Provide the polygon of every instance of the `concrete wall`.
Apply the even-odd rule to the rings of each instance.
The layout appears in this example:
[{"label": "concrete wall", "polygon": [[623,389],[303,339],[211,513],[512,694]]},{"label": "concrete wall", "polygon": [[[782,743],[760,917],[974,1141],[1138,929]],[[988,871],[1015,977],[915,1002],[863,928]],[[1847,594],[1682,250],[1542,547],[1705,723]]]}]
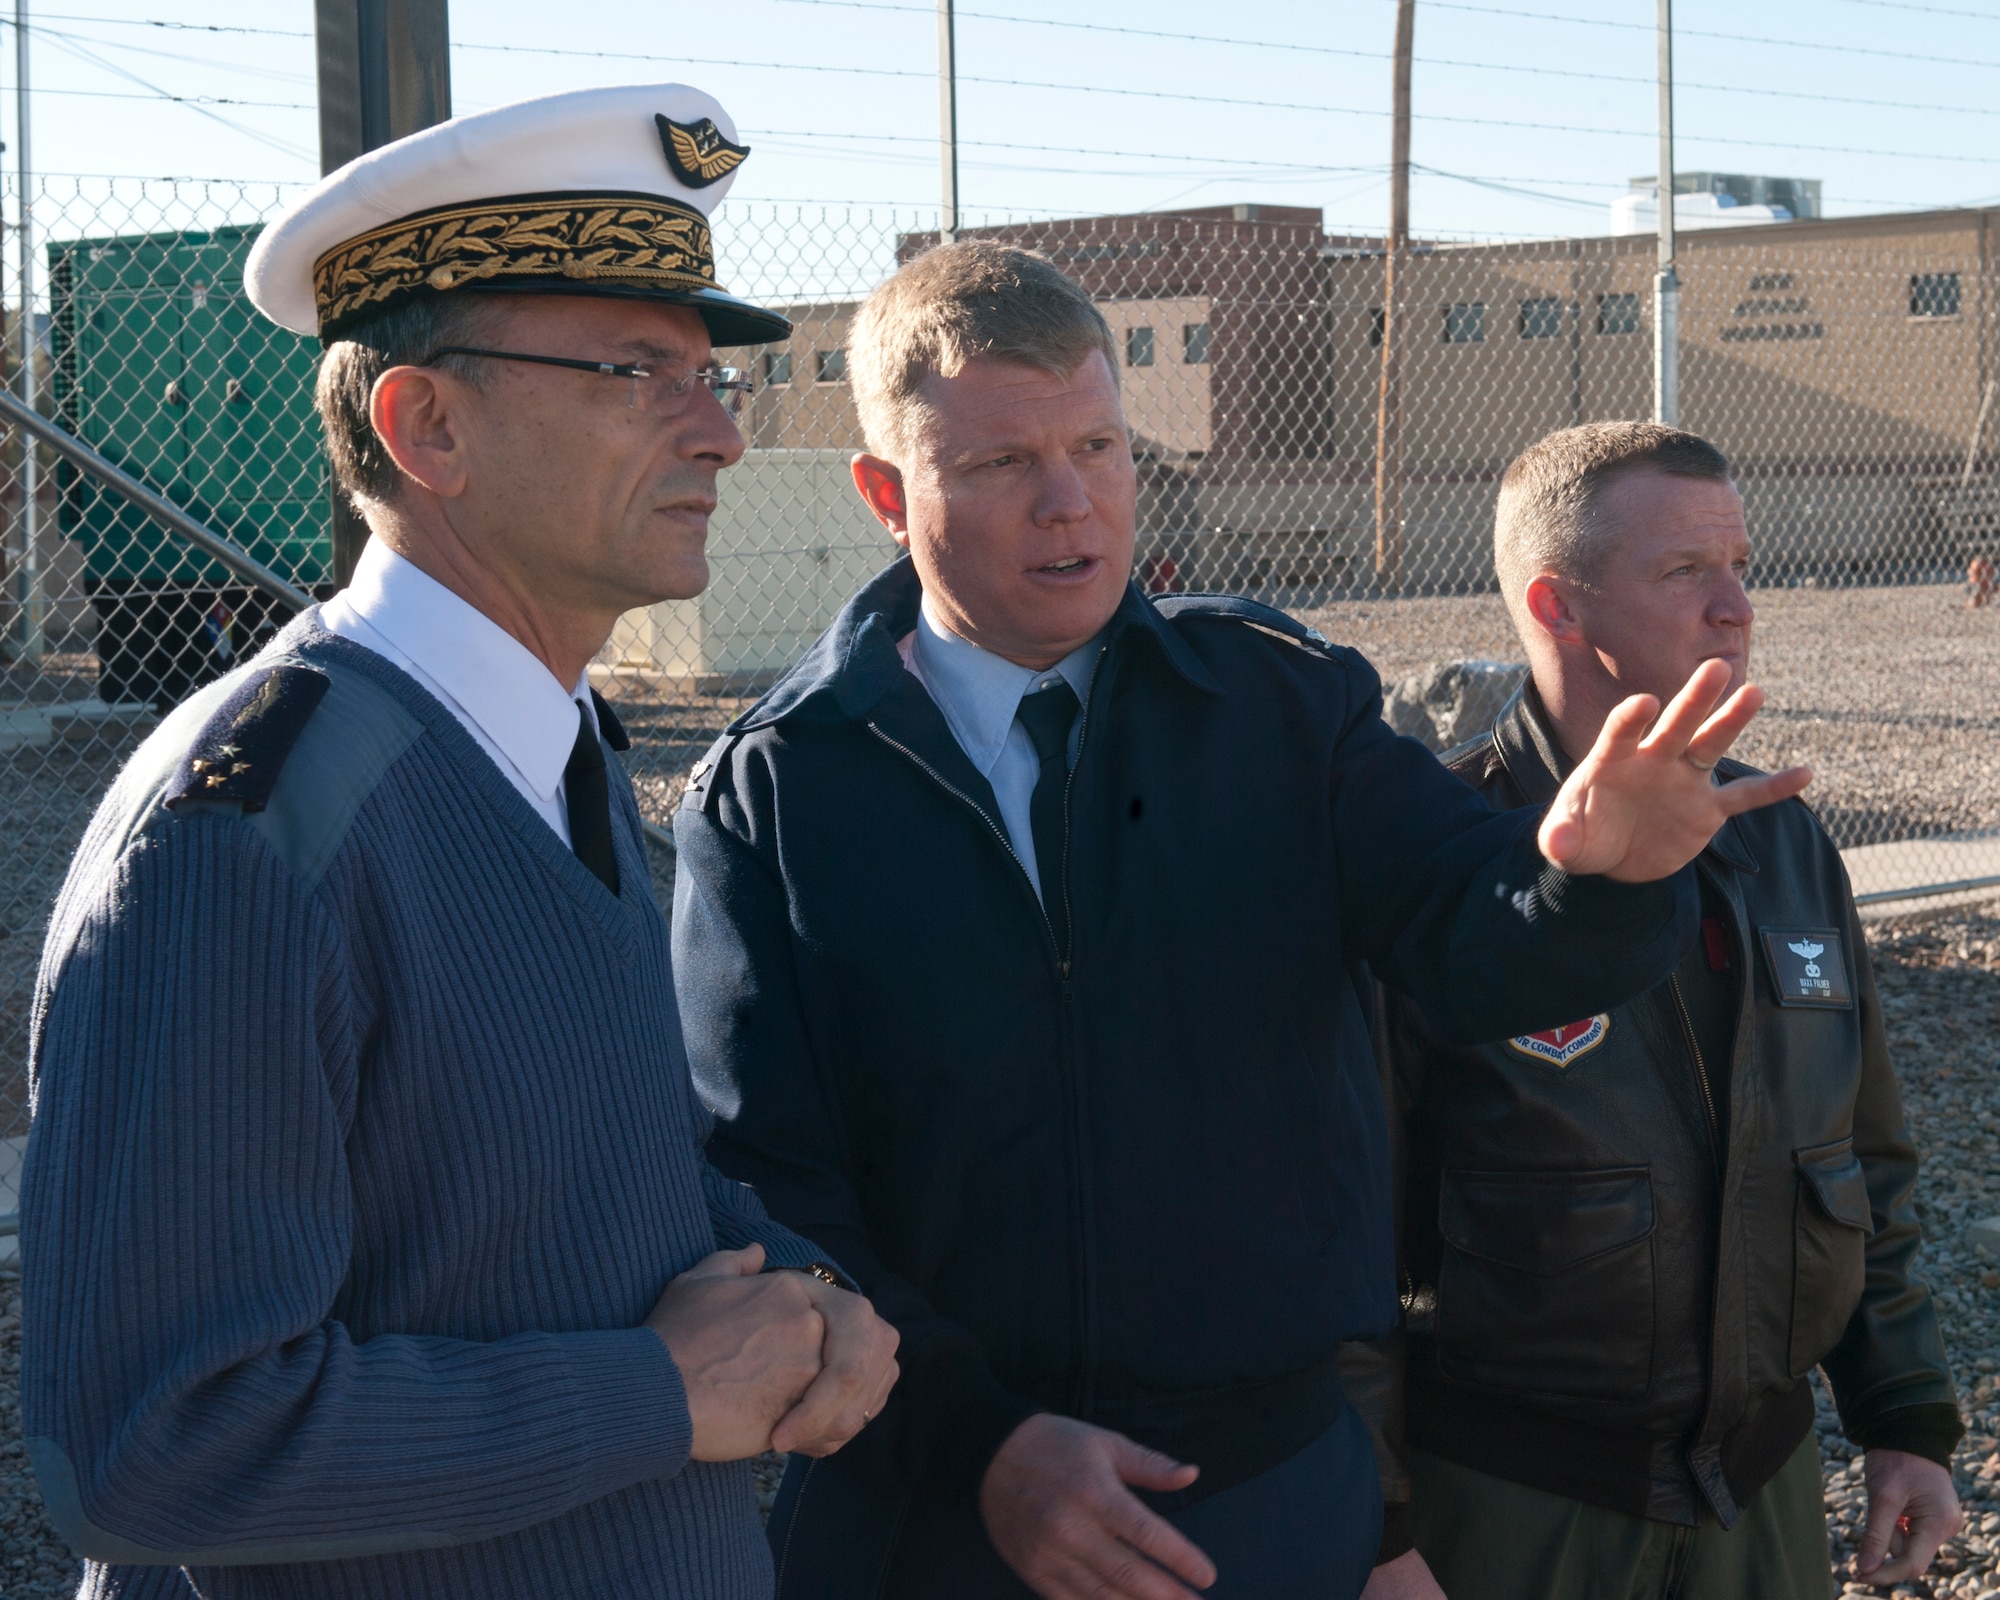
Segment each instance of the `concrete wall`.
[{"label": "concrete wall", "polygon": [[849,595],[896,557],[897,548],[854,491],[849,474],[849,453],[842,450],[751,449],[740,464],[722,474],[708,542],[711,582],[696,599],[668,602],[624,617],[609,647],[620,666],[649,670],[708,690],[768,681],[792,663],[825,630]]}]

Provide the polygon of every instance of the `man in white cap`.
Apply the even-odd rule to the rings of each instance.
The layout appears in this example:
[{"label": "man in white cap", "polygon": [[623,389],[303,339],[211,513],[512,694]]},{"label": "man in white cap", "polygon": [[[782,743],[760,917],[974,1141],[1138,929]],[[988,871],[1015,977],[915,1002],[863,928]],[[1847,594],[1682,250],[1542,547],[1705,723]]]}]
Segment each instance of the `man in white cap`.
[{"label": "man in white cap", "polygon": [[830,1453],[879,1410],[896,1375],[895,1337],[834,1263],[708,1167],[637,810],[614,751],[626,740],[585,670],[622,611],[700,591],[718,471],[740,459],[738,378],[713,366],[711,347],[782,337],[788,325],[716,286],[707,217],[745,153],[724,110],[697,90],[672,85],[581,91],[453,120],[336,171],[263,236],[247,270],[250,296],[273,319],[327,343],[317,396],[336,474],[374,535],[348,590],[170,716],[121,776],[77,855],[49,931],[30,1062],[38,1108],[23,1190],[27,1445],[53,1518],[89,1565],[85,1592],[126,1597],[765,1597],[773,1579],[744,1459],[768,1448]]}]

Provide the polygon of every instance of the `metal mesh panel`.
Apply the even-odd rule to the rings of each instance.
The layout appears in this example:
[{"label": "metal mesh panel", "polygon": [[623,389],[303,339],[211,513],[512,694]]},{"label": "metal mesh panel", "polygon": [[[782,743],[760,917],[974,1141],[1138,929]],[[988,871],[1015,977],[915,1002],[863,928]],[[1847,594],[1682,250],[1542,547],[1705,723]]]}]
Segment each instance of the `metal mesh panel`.
[{"label": "metal mesh panel", "polygon": [[[1042,249],[1095,295],[1113,331],[1141,481],[1138,580],[1151,590],[1222,589],[1272,600],[1370,655],[1392,688],[1391,719],[1437,744],[1475,733],[1513,682],[1521,651],[1493,587],[1488,542],[1496,479],[1511,455],[1550,428],[1646,414],[1651,386],[1651,239],[1418,244],[1398,263],[1393,321],[1385,316],[1380,245],[1323,235],[1316,214],[1266,206],[1162,217],[993,222],[967,231]],[[1772,696],[1743,753],[1764,765],[1807,759],[1820,773],[1812,797],[1846,850],[1858,890],[1900,889],[2000,872],[2000,784],[1993,769],[1994,612],[1967,606],[1967,564],[2000,541],[2000,494],[1993,479],[1992,281],[1982,266],[1983,213],[1953,213],[1683,237],[1681,418],[1737,462],[1756,549],[1757,676]],[[40,314],[48,326],[38,403],[89,442],[309,590],[330,580],[326,481],[309,400],[314,346],[265,325],[241,298],[240,265],[256,228],[286,197],[271,187],[49,180],[32,194]],[[596,669],[635,737],[630,763],[649,817],[665,822],[692,761],[895,551],[847,481],[858,432],[840,351],[858,297],[935,238],[935,219],[879,211],[730,204],[717,220],[720,278],[737,292],[787,308],[798,327],[788,344],[719,354],[757,376],[744,463],[723,476],[707,592],[625,617]],[[31,518],[18,439],[0,454],[6,534],[0,758],[0,1214],[12,1209],[34,960],[68,857],[109,780],[165,707],[254,648],[275,620],[248,592],[85,481],[44,465]],[[9,261],[6,379],[18,385],[18,264]],[[1385,391],[1381,345],[1386,323],[1397,360]],[[1378,440],[1389,466],[1378,517]]]}]

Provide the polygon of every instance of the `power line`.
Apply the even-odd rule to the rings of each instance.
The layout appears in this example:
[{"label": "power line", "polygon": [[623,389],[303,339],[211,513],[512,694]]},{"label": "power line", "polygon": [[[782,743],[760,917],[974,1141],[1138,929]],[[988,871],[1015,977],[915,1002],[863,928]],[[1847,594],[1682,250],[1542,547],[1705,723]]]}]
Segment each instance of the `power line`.
[{"label": "power line", "polygon": [[[26,24],[30,33],[54,40],[64,39],[183,64],[189,63],[281,81],[310,84],[315,81],[311,76],[247,63],[224,61],[204,56],[196,56],[113,40],[102,39],[52,28],[38,21]],[[17,26],[12,18],[0,17],[0,25]]]},{"label": "power line", "polygon": [[[1700,38],[1736,43],[1747,43],[1931,63],[1985,68],[2000,67],[2000,60],[1896,51],[1874,46],[1848,45],[1808,39],[1789,39],[1675,27],[1675,38]],[[1528,11],[1475,3],[1464,0],[1424,0],[1429,8],[1577,25],[1640,31],[1650,34],[1656,31],[1652,23]]]},{"label": "power line", "polygon": [[[249,127],[204,105],[183,101],[189,110],[254,141],[299,159],[310,159],[310,152],[299,146]],[[174,100],[176,96],[118,64],[106,60],[73,40],[58,37],[48,39],[50,45],[129,81],[165,100]]]},{"label": "power line", "polygon": [[163,30],[310,39],[315,36],[310,32],[229,25],[194,23],[176,20],[146,19],[49,13],[44,15],[44,20],[155,28]]},{"label": "power line", "polygon": [[[230,106],[242,108],[277,109],[308,111],[317,109],[308,103],[270,102],[201,95],[179,95],[166,91],[138,92],[60,88],[37,85],[29,91],[32,98],[54,96],[137,101],[163,101],[192,106]],[[20,94],[17,84],[0,85],[0,94]]]},{"label": "power line", "polygon": [[2000,23],[2000,14],[1910,3],[1906,0],[1840,0],[1840,3],[1868,6],[1886,10],[1923,13],[1995,23]]},{"label": "power line", "polygon": [[[1280,109],[1349,116],[1380,117],[1388,115],[1380,109],[1205,95],[1171,90],[1138,90],[1106,85],[1066,83],[961,75],[959,81],[992,86],[1015,87],[1261,109]],[[645,56],[629,52],[568,51],[551,48],[469,43],[464,48],[503,52],[643,60],[674,60],[685,64],[931,79],[935,74],[919,70],[711,58]],[[1954,153],[1897,151],[1862,147],[1843,147],[1768,140],[1691,136],[1708,143],[1809,153],[1862,155],[1890,159],[1932,160],[1981,165],[2000,165],[2000,156],[1984,157]],[[1653,131],[1433,114],[1424,117],[1426,122],[1532,131],[1549,131],[1598,137],[1653,138]],[[1447,0],[1426,0],[1441,5]]]},{"label": "power line", "polygon": [[[961,139],[961,145],[987,149],[1139,159],[1163,159],[1197,161],[1211,158],[1155,150],[1138,151],[1084,147],[1038,145],[1011,142]],[[821,130],[743,129],[738,130],[743,137],[822,139],[908,143],[934,150],[937,141],[934,136],[869,133],[840,133]],[[1256,160],[1228,162],[1230,168],[1265,168],[1315,173],[1381,172],[1384,164],[1328,164]]]}]

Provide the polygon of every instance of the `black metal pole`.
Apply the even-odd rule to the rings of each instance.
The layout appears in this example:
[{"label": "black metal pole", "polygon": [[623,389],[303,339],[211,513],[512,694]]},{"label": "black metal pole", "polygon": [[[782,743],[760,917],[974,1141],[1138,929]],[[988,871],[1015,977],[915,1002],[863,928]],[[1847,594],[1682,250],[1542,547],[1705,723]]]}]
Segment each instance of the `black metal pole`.
[{"label": "black metal pole", "polygon": [[[322,173],[330,172],[370,150],[450,118],[448,0],[314,0]],[[336,487],[332,492],[331,535],[334,582],[346,583],[368,535],[366,525]]]},{"label": "black metal pole", "polygon": [[174,504],[0,386],[0,421],[10,422],[100,482],[179,537],[221,562],[243,581],[294,612],[306,610],[314,599],[230,540],[203,525]]}]

